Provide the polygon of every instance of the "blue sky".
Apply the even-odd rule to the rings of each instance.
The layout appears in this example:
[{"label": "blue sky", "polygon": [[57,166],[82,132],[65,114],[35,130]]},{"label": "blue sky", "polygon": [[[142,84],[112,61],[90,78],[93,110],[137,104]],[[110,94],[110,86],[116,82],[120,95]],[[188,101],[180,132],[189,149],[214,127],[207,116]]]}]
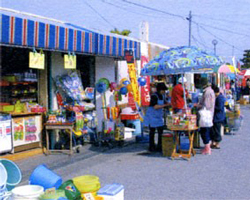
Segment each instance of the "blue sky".
[{"label": "blue sky", "polygon": [[[124,0],[32,0],[0,0],[1,7],[9,8],[17,10],[36,14],[68,22],[106,33],[115,28],[119,30],[128,29],[132,31],[130,37],[139,38],[139,24],[143,21],[149,22],[149,41],[172,47],[177,46],[188,45],[188,22],[186,18],[191,10],[193,15],[192,32],[192,44],[210,52],[213,52],[214,47],[211,40],[216,39],[218,42],[216,49],[217,55],[222,56],[225,60],[230,62],[233,54],[238,58],[242,58],[243,50],[250,49],[250,0]],[[138,4],[162,11],[162,12],[152,10],[135,5],[134,3]]]}]

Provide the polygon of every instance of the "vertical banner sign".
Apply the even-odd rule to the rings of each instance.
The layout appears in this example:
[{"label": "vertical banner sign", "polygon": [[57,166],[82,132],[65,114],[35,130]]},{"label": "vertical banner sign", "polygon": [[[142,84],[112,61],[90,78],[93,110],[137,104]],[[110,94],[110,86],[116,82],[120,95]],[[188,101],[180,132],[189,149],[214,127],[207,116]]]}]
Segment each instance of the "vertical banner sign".
[{"label": "vertical banner sign", "polygon": [[133,51],[131,50],[125,50],[125,56],[127,63],[128,68],[128,72],[132,88],[134,100],[139,106],[141,105],[139,89],[136,75],[136,71],[134,61]]},{"label": "vertical banner sign", "polygon": [[[150,104],[150,76],[147,76],[145,77],[146,81],[146,85],[142,87],[141,88],[141,102],[142,106],[149,106]],[[144,56],[141,56],[141,68],[142,70],[144,66],[147,62],[148,64],[148,58]]]},{"label": "vertical banner sign", "polygon": [[29,54],[29,68],[42,69],[44,69],[45,63],[45,55],[43,53],[39,53],[31,52]]},{"label": "vertical banner sign", "polygon": [[75,55],[65,54],[64,57],[64,68],[67,69],[76,69],[76,57]]}]

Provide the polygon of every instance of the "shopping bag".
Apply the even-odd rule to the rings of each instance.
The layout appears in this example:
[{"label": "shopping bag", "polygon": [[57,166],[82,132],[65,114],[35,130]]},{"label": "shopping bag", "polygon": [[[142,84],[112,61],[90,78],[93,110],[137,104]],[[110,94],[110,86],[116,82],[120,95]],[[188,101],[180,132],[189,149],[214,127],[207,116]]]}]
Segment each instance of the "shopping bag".
[{"label": "shopping bag", "polygon": [[204,108],[200,110],[199,113],[200,117],[199,122],[199,127],[212,127],[213,125],[213,119],[212,112],[208,110],[205,108]]}]

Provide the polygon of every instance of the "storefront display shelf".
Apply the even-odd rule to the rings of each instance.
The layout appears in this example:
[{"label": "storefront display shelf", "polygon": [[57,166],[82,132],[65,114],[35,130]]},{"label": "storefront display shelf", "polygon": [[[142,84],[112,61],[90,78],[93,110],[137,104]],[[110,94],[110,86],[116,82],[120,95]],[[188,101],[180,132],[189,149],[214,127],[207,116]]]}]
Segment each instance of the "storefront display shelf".
[{"label": "storefront display shelf", "polygon": [[39,115],[43,113],[39,112],[31,112],[21,113],[11,112],[11,114],[10,112],[11,116],[15,117],[16,116],[20,116],[33,115]]},{"label": "storefront display shelf", "polygon": [[36,84],[37,83],[37,79],[36,81],[27,81],[17,82],[13,82],[9,85],[25,85]]}]

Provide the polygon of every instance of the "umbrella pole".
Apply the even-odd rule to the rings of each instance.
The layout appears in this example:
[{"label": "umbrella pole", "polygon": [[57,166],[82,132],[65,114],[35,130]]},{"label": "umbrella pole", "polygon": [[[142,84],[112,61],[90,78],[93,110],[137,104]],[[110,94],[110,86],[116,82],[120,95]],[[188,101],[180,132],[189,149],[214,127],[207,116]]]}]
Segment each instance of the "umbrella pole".
[{"label": "umbrella pole", "polygon": [[186,97],[186,93],[184,85],[183,76],[185,74],[181,74],[182,78],[182,83],[184,94],[185,110],[186,108],[187,110],[187,104]]}]

